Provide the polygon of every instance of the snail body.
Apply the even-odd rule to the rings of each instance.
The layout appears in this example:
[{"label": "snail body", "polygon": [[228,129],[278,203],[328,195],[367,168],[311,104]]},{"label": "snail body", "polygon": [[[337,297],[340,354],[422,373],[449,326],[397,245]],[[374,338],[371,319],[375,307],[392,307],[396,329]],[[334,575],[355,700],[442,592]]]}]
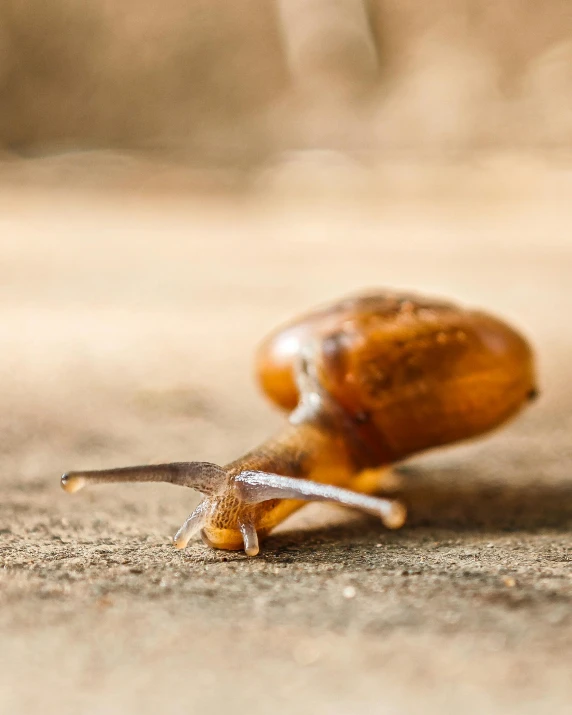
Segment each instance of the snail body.
[{"label": "snail body", "polygon": [[379,515],[389,529],[403,525],[406,510],[399,501],[370,496],[376,481],[363,479],[363,475],[428,449],[475,437],[496,428],[518,412],[537,392],[532,350],[526,340],[506,323],[489,314],[413,295],[379,292],[350,298],[312,312],[272,333],[259,347],[256,362],[258,377],[265,393],[279,407],[289,412],[288,423],[280,434],[227,466],[193,462],[63,474],[62,486],[73,492],[90,482],[133,481],[165,481],[195,488],[206,496],[175,536],[175,544],[182,549],[197,531],[209,546],[258,554],[259,540],[306,501],[331,501]]}]

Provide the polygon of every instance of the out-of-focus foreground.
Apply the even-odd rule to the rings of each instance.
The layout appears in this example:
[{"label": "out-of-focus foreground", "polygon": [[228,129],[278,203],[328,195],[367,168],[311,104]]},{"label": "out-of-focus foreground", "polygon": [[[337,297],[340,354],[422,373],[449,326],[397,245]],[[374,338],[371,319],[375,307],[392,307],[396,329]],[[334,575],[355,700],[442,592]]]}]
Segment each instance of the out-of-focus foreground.
[{"label": "out-of-focus foreground", "polygon": [[[215,712],[332,715],[388,713],[568,714],[572,700],[572,534],[572,389],[570,379],[572,292],[572,174],[565,160],[572,123],[570,13],[563,3],[405,3],[312,0],[164,3],[91,3],[51,2],[50,6],[5,0],[0,3],[0,144],[5,150],[0,179],[0,713],[70,714]],[[398,479],[410,507],[410,520],[401,532],[384,532],[377,521],[328,506],[307,506],[268,539],[259,558],[211,551],[198,542],[177,553],[168,540],[197,502],[195,493],[163,485],[118,486],[65,495],[57,482],[63,470],[170,460],[230,460],[277,429],[282,419],[258,394],[252,378],[254,346],[267,331],[303,310],[354,290],[387,286],[434,294],[481,306],[511,320],[529,336],[538,353],[541,396],[517,421],[484,440],[417,458]]]}]

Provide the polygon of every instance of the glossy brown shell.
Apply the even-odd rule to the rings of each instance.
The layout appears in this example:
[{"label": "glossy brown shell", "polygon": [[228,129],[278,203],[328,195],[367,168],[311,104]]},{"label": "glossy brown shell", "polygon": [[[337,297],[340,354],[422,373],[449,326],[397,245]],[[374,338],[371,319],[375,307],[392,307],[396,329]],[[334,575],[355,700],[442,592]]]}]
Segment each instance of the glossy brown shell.
[{"label": "glossy brown shell", "polygon": [[377,453],[379,462],[394,460],[428,448],[475,436],[496,427],[517,412],[536,391],[536,385],[532,352],[526,340],[506,323],[488,314],[447,303],[406,294],[376,293],[346,299],[329,307],[312,312],[271,334],[261,345],[257,357],[257,371],[264,391],[275,403],[288,410],[295,408],[299,398],[294,375],[294,367],[302,345],[311,344],[319,381],[324,389],[346,413],[367,442]]}]

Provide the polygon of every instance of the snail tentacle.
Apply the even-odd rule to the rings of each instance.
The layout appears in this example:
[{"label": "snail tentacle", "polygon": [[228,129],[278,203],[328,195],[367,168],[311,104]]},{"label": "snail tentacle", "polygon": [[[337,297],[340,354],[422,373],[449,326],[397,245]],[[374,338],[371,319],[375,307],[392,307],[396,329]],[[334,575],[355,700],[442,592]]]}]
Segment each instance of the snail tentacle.
[{"label": "snail tentacle", "polygon": [[128,467],[102,470],[66,472],[61,478],[61,485],[64,490],[70,493],[77,491],[88,484],[126,482],[165,482],[194,489],[206,495],[215,495],[223,491],[227,481],[227,474],[220,466],[207,462],[180,462],[173,463]]},{"label": "snail tentacle", "polygon": [[173,542],[176,548],[181,549],[185,548],[193,536],[197,534],[202,528],[206,522],[209,509],[209,504],[207,500],[203,500],[196,508],[186,520],[173,538]]},{"label": "snail tentacle", "polygon": [[239,528],[243,538],[244,544],[244,549],[247,556],[256,556],[259,552],[259,543],[257,531],[252,520],[244,518],[239,520]]},{"label": "snail tentacle", "polygon": [[304,501],[326,501],[357,509],[380,517],[385,526],[392,529],[399,528],[403,525],[406,515],[406,509],[400,501],[366,495],[358,492],[308,480],[286,477],[276,474],[257,471],[243,471],[235,477],[235,488],[240,499],[246,503],[253,504],[274,499],[292,499]]}]

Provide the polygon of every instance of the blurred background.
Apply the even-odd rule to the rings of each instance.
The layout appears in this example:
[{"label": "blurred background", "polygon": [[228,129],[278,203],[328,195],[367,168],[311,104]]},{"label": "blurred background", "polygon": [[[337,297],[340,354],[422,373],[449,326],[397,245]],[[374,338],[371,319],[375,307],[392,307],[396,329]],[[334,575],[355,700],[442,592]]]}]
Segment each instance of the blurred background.
[{"label": "blurred background", "polygon": [[[410,0],[203,0],[146,2],[0,0],[0,566],[0,712],[177,713],[200,708],[223,712],[232,696],[235,713],[363,713],[569,713],[572,644],[570,570],[572,389],[569,376],[572,255],[572,7],[567,2]],[[67,498],[58,488],[63,470],[194,459],[226,463],[279,428],[284,418],[260,397],[253,374],[254,347],[267,331],[309,308],[359,290],[386,287],[428,293],[483,307],[508,319],[530,337],[538,357],[542,398],[513,424],[489,439],[416,459],[404,486],[412,511],[407,529],[390,535],[366,518],[313,504],[283,526],[256,560],[210,551],[198,543],[174,553],[168,541],[196,503],[196,495],[158,485],[95,490]]]},{"label": "blurred background", "polygon": [[554,0],[543,3],[509,0],[502,3],[437,0],[424,4],[386,0],[208,0],[166,0],[161,6],[142,0],[118,4],[95,0],[80,5],[72,0],[57,0],[39,7],[23,0],[3,0],[0,10],[0,144],[7,152],[25,153],[94,148],[144,148],[208,164],[242,166],[266,161],[281,151],[300,148],[347,149],[367,157],[448,154],[497,149],[568,150],[572,126],[572,12],[566,3]]}]

